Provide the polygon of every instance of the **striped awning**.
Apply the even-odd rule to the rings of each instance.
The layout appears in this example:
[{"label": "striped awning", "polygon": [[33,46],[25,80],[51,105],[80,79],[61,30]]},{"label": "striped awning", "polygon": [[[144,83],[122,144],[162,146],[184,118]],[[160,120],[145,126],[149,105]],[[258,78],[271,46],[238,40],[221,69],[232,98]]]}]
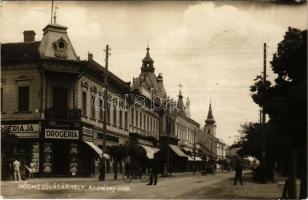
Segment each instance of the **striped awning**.
[{"label": "striped awning", "polygon": [[179,156],[180,157],[187,157],[187,156],[179,147],[175,145],[169,144],[169,146],[173,152]]}]

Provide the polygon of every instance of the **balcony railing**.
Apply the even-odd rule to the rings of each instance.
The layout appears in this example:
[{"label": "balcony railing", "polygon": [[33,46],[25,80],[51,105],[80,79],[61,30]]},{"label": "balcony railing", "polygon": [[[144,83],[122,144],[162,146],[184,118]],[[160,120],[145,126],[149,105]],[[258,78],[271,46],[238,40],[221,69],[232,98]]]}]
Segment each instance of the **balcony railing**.
[{"label": "balcony railing", "polygon": [[45,110],[45,115],[46,119],[51,120],[59,120],[76,121],[80,121],[81,117],[81,110],[79,109],[60,109],[50,108]]}]

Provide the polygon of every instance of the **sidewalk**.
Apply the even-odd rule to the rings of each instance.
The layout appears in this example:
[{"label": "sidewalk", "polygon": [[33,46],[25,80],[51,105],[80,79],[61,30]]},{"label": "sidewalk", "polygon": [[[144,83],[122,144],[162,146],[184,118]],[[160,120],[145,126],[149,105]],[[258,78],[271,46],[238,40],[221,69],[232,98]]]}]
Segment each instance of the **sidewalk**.
[{"label": "sidewalk", "polygon": [[283,185],[275,183],[260,184],[253,182],[251,174],[243,174],[243,187],[238,183],[235,187],[233,184],[233,178],[225,180],[216,184],[211,185],[198,190],[192,191],[180,197],[181,198],[198,199],[202,198],[203,199],[277,199],[281,198],[282,193],[283,189]]},{"label": "sidewalk", "polygon": [[[98,176],[94,176],[90,177],[52,177],[34,178],[28,179],[21,181],[24,182],[38,182],[36,183],[43,182],[75,182],[73,183],[82,182],[98,182]],[[193,176],[193,172],[182,172],[180,173],[172,173],[172,176],[168,177],[160,177],[161,175],[160,173],[159,177],[163,179],[168,178],[173,178],[189,176]],[[112,173],[108,173],[110,174],[106,174],[106,178],[105,181],[111,182],[122,181],[122,175],[120,172],[118,175],[117,180],[114,180],[114,174]],[[16,183],[16,181],[0,181],[3,183]],[[196,175],[201,175],[201,172],[196,172]]]}]

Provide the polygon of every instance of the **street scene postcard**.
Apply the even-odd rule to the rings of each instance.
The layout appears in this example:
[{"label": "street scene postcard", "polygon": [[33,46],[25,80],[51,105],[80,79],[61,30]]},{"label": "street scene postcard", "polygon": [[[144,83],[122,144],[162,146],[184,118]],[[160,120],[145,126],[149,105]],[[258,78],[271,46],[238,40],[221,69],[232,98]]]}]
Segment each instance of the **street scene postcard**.
[{"label": "street scene postcard", "polygon": [[165,1],[62,1],[58,0],[32,1],[0,1],[1,99],[1,198],[6,199],[307,199],[307,0]]}]

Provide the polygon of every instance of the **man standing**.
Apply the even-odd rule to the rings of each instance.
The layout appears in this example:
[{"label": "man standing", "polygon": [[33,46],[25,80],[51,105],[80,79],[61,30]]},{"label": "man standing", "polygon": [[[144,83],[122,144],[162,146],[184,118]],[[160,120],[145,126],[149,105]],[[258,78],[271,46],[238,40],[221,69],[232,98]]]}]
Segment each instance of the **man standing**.
[{"label": "man standing", "polygon": [[237,181],[238,178],[240,180],[240,184],[243,185],[242,178],[242,169],[243,171],[242,159],[239,157],[236,158],[235,169],[235,174],[234,185],[236,185]]},{"label": "man standing", "polygon": [[19,159],[15,159],[13,163],[14,176],[14,180],[16,181],[18,181],[16,180],[21,181],[20,168],[20,161],[17,160]]},{"label": "man standing", "polygon": [[158,167],[158,162],[156,158],[155,158],[152,160],[152,164],[150,170],[150,182],[146,185],[153,185],[151,184],[156,185],[157,183]]}]

